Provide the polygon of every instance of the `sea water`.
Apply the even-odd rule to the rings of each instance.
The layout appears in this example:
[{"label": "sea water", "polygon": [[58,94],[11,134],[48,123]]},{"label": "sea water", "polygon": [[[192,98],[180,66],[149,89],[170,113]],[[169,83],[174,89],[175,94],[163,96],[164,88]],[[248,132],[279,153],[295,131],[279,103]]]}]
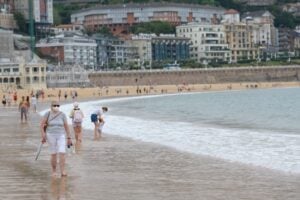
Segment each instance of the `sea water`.
[{"label": "sea water", "polygon": [[[81,103],[80,106],[86,116],[83,123],[84,128],[93,130],[93,125],[90,121],[90,114],[101,106],[108,106],[109,110],[105,115],[104,133],[127,137],[137,140],[164,145],[178,150],[200,155],[204,155],[233,162],[237,162],[249,165],[262,167],[289,173],[300,173],[300,88],[289,88],[287,89],[258,89],[239,91],[209,92],[203,93],[187,93],[183,94],[122,98]],[[73,105],[61,106],[61,110],[68,114]]]}]

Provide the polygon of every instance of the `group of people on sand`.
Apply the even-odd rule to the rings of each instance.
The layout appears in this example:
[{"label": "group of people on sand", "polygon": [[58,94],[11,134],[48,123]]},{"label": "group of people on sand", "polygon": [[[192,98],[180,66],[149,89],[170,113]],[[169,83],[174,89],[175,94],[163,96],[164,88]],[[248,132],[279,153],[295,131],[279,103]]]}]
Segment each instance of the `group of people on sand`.
[{"label": "group of people on sand", "polygon": [[35,96],[33,94],[30,100],[29,96],[27,96],[25,100],[25,96],[22,96],[21,101],[19,103],[18,109],[20,113],[21,117],[21,123],[25,122],[26,123],[28,119],[28,116],[30,107],[32,107],[33,111],[33,112],[37,112],[37,100]]},{"label": "group of people on sand", "polygon": [[[50,161],[51,159],[52,176],[55,177],[57,176],[57,160],[59,160],[59,166],[62,177],[68,176],[65,169],[65,160],[66,147],[70,148],[73,144],[72,139],[67,120],[67,115],[60,110],[60,103],[57,101],[52,101],[50,111],[46,112],[42,118],[40,126],[42,140],[41,143],[48,143],[51,156]],[[78,103],[74,101],[73,106],[69,116],[72,120],[72,126],[74,131],[75,141],[76,141],[75,146],[82,144],[82,124],[84,116],[83,112],[80,108]],[[94,139],[97,140],[101,138],[102,131],[104,123],[104,113],[108,111],[108,107],[102,107],[91,114],[91,120],[94,125]]]},{"label": "group of people on sand", "polygon": [[17,92],[9,92],[5,94],[3,94],[2,99],[2,103],[3,107],[9,106],[7,107],[9,107],[13,105],[13,102],[16,106],[17,102]]}]

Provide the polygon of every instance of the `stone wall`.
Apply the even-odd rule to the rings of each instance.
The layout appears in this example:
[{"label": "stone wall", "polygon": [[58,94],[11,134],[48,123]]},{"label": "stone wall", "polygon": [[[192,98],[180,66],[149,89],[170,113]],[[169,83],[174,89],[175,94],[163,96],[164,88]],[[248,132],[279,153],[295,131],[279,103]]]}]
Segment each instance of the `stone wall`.
[{"label": "stone wall", "polygon": [[95,86],[118,86],[122,85],[126,86],[133,85],[174,85],[186,83],[187,84],[208,84],[223,83],[246,82],[281,82],[300,81],[300,64],[299,66],[271,67],[259,67],[237,68],[223,68],[213,69],[179,70],[175,71],[168,70],[146,71],[136,71],[98,72],[89,74],[90,81]]}]

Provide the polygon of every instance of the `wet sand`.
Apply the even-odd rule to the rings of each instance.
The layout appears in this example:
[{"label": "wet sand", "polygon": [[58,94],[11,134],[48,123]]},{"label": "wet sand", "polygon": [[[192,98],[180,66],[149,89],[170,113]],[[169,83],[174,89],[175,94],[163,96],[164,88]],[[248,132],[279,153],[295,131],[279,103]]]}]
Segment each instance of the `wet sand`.
[{"label": "wet sand", "polygon": [[30,113],[30,121],[26,124],[20,124],[19,114],[16,108],[0,108],[0,178],[0,199],[7,200],[33,200],[37,199],[46,200],[59,199],[82,200],[172,200],[187,200],[204,199],[213,200],[218,199],[223,200],[261,200],[300,200],[300,175],[286,174],[276,171],[224,161],[208,157],[179,152],[173,149],[155,144],[136,141],[129,139],[104,134],[102,141],[92,141],[93,132],[85,130],[83,143],[76,153],[67,155],[67,165],[68,177],[55,179],[51,178],[50,165],[48,149],[44,146],[38,161],[34,161],[35,152],[40,140],[39,125],[40,116],[36,113]]}]

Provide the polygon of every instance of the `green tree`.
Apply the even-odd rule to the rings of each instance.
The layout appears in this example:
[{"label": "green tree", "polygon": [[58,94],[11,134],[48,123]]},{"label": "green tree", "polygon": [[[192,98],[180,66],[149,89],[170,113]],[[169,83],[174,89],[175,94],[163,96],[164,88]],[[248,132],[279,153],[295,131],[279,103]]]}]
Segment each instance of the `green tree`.
[{"label": "green tree", "polygon": [[19,12],[15,12],[14,14],[14,18],[17,24],[18,28],[18,29],[20,32],[28,34],[28,29],[27,25],[26,20],[23,14]]},{"label": "green tree", "polygon": [[101,27],[103,28],[99,28],[97,32],[98,33],[105,36],[112,36],[112,34],[109,28],[105,27]]},{"label": "green tree", "polygon": [[175,26],[174,26],[167,22],[157,21],[152,21],[154,22],[150,22],[138,24],[131,27],[130,31],[135,34],[142,33],[154,33],[158,35],[161,33],[164,34],[174,34],[175,32]]}]

